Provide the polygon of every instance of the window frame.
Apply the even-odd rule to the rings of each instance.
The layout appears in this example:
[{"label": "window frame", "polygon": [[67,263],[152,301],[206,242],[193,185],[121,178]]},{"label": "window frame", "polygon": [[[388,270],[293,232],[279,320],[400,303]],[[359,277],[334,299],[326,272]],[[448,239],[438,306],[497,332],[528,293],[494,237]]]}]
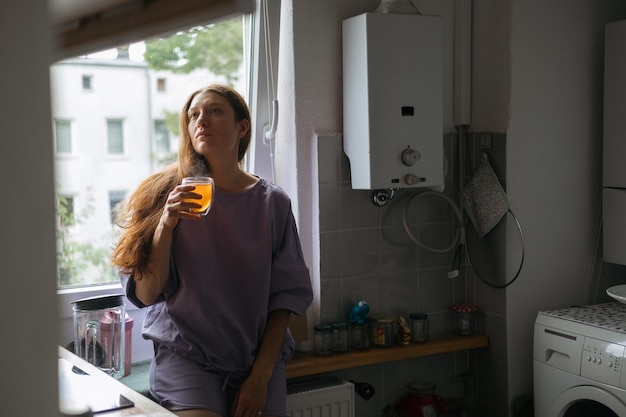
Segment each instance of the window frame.
[{"label": "window frame", "polygon": [[[253,132],[253,138],[249,154],[252,160],[248,160],[247,167],[260,175],[272,178],[272,174],[267,167],[258,169],[258,163],[255,168],[254,160],[258,157],[261,146],[256,143],[263,144],[263,126],[269,124],[270,113],[267,96],[267,83],[265,59],[265,40],[262,35],[263,20],[262,2],[270,1],[270,21],[279,23],[280,7],[280,0],[254,0],[256,9],[250,13],[240,13],[245,18],[244,25],[250,25],[246,33],[250,33],[252,38],[245,38],[244,46],[251,50],[244,49],[244,60],[249,60],[248,65],[249,70],[248,83],[245,88],[253,118],[253,122],[257,127]],[[120,283],[100,284],[71,288],[57,289],[59,316],[63,323],[70,325],[73,316],[72,302],[82,298],[124,293]],[[86,52],[84,45],[67,47],[56,59],[60,60],[77,51]],[[273,65],[277,65],[279,40],[277,35],[270,38],[274,55]],[[200,13],[195,16],[195,21],[188,22],[183,26],[188,27],[200,24],[206,24],[206,19],[199,19]],[[103,45],[101,49],[118,44],[116,35],[112,35],[107,45]],[[138,308],[126,301],[126,311],[132,315]],[[148,37],[154,34],[149,31],[136,35],[134,39],[138,39]],[[133,352],[137,346],[146,342],[142,340],[133,341]],[[133,355],[133,361],[141,360],[146,358]],[[71,334],[64,326],[61,334]],[[106,156],[115,157],[120,155],[110,155],[105,148]],[[245,3],[245,0],[237,0],[232,3]],[[125,39],[124,42],[130,42],[132,39]],[[129,144],[123,143],[126,150]],[[255,78],[250,78],[251,74],[255,74]],[[276,33],[279,25],[276,24]]]},{"label": "window frame", "polygon": [[[123,157],[127,155],[127,148],[125,130],[125,120],[122,118],[116,118],[106,118],[106,124],[107,128],[106,153],[107,157],[112,158],[116,158]],[[112,138],[112,132],[113,134],[112,126],[119,124],[119,132],[122,138]],[[116,139],[116,142],[116,143],[112,145],[121,145],[121,152],[111,152],[112,143],[112,139]],[[117,143],[118,139],[121,143]]]},{"label": "window frame", "polygon": [[[91,74],[83,74],[82,73],[81,80],[82,91],[87,92],[93,92],[94,88],[93,87],[93,75]],[[85,85],[87,80],[88,82],[88,86]]]},{"label": "window frame", "polygon": [[[74,136],[72,132],[73,128],[73,124],[71,119],[60,118],[56,118],[54,121],[54,153],[56,157],[60,157],[73,156],[75,152]],[[59,152],[58,129],[58,122],[66,122],[68,126],[69,136],[69,145],[70,149],[69,152]]]},{"label": "window frame", "polygon": [[[164,119],[156,118],[153,121],[154,141],[153,145],[155,154],[159,155],[168,153],[172,152],[172,139],[169,131],[167,128],[166,122]],[[165,149],[160,149],[161,145],[165,145]]]},{"label": "window frame", "polygon": [[[115,224],[115,219],[116,215],[115,211],[115,207],[126,198],[127,194],[128,194],[127,190],[121,190],[117,189],[108,191],[109,203],[109,208],[111,219],[111,225],[114,226]],[[112,204],[114,200],[116,204]],[[112,197],[116,197],[115,199]]]},{"label": "window frame", "polygon": [[156,80],[156,89],[157,93],[167,92],[167,78],[162,77],[158,77]]}]

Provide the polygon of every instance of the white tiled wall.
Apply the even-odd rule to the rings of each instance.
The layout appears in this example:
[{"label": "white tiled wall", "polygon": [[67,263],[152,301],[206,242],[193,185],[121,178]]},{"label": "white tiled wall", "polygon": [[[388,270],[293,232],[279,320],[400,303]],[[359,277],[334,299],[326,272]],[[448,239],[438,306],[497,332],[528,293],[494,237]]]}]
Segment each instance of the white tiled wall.
[{"label": "white tiled wall", "polygon": [[[455,279],[448,278],[447,273],[452,264],[453,252],[435,253],[419,247],[411,240],[403,225],[404,210],[412,233],[429,247],[442,248],[449,246],[456,230],[454,211],[442,198],[426,197],[410,201],[416,191],[400,189],[385,207],[377,207],[372,202],[370,192],[351,189],[349,162],[342,149],[342,135],[318,136],[321,258],[321,322],[345,321],[350,308],[361,299],[367,301],[373,314],[408,315],[415,312],[423,312],[429,315],[431,334],[451,332],[450,308],[454,303],[473,302],[473,288],[467,289],[465,274]],[[468,351],[346,370],[335,374],[343,378],[370,382],[378,392],[371,400],[366,401],[357,396],[357,416],[380,416],[386,406],[393,404],[404,394],[408,383],[417,380],[432,382],[437,385],[437,393],[450,398],[463,396],[463,386],[455,376],[470,370],[472,356]],[[453,200],[457,198],[453,179],[456,174],[455,135],[446,135],[442,138],[450,169],[446,178],[445,194]]]}]

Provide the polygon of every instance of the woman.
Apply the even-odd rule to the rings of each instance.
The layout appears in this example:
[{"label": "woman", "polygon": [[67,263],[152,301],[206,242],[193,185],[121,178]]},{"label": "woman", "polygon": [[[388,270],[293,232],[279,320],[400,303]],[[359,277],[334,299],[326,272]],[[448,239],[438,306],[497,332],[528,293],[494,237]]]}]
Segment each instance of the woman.
[{"label": "woman", "polygon": [[[303,314],[313,298],[310,279],[303,257],[289,198],[281,189],[267,181],[244,171],[241,164],[250,142],[251,122],[248,108],[242,97],[229,86],[212,85],[192,93],[183,107],[180,118],[181,137],[178,163],[147,178],[128,200],[119,224],[125,229],[112,256],[130,301],[146,310],[142,332],[144,337],[153,340],[155,355],[151,363],[150,390],[154,398],[179,416],[192,417],[216,416],[251,417],[284,415],[286,396],[285,361],[294,354],[294,342],[287,328],[290,314]],[[186,200],[199,198],[192,185],[179,185],[184,176],[211,175],[215,184],[214,203],[205,217],[191,212],[198,204]]]}]

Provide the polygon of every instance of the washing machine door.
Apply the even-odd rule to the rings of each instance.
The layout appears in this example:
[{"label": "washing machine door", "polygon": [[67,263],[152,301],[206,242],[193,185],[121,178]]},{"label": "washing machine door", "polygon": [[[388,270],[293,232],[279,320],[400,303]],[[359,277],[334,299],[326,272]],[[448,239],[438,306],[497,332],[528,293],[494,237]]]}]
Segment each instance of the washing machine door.
[{"label": "washing machine door", "polygon": [[[550,413],[550,417],[621,417],[626,416],[626,403],[610,392],[595,386],[576,386],[562,393],[553,404]],[[626,401],[626,391],[623,391],[624,398]]]}]

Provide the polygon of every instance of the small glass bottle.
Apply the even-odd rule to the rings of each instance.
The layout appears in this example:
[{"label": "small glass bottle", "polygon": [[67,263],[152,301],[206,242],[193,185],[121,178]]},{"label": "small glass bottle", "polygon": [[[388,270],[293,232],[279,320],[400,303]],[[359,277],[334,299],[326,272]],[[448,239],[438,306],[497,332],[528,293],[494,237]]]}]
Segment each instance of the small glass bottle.
[{"label": "small glass bottle", "polygon": [[429,338],[429,326],[428,315],[421,313],[414,313],[410,314],[411,328],[411,342],[418,343],[428,342]]},{"label": "small glass bottle", "polygon": [[356,323],[351,325],[351,345],[352,349],[359,350],[366,350],[370,348],[370,338],[369,327],[368,323]]},{"label": "small glass bottle", "polygon": [[333,341],[332,326],[327,324],[321,324],[314,327],[314,351],[315,355],[324,356],[333,355]]},{"label": "small glass bottle", "polygon": [[338,353],[342,353],[349,352],[350,348],[350,333],[349,324],[344,322],[337,323],[331,323],[332,330],[333,352]]}]

